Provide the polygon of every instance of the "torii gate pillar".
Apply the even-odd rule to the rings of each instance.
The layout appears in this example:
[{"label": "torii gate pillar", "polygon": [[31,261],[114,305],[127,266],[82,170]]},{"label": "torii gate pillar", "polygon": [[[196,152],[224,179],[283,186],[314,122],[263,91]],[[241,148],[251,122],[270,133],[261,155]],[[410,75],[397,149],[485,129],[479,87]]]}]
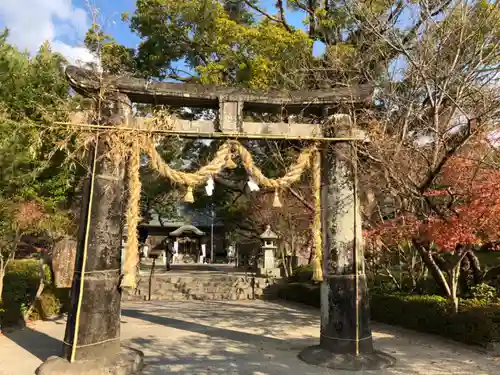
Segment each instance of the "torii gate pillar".
[{"label": "torii gate pillar", "polygon": [[[83,194],[80,217],[81,219],[71,297],[71,304],[68,316],[62,353],[62,357],[51,357],[36,370],[36,375],[67,375],[136,374],[141,371],[143,364],[143,354],[136,350],[121,348],[120,343],[120,308],[121,298],[120,281],[123,204],[125,165],[125,160],[116,162],[107,157],[110,150],[104,135],[97,139],[90,152],[88,173]],[[97,112],[102,123],[115,126],[124,123],[131,112],[131,103],[127,95],[112,91],[106,96]]]},{"label": "torii gate pillar", "polygon": [[[361,216],[357,192],[355,143],[350,142],[326,143],[322,151],[321,192],[323,251],[323,269],[324,279],[321,286],[321,312],[320,345],[306,348],[298,356],[308,363],[330,368],[355,371],[379,369],[391,366],[395,361],[391,356],[374,350],[370,322],[367,282],[364,269]],[[343,114],[331,116],[332,122],[323,132],[334,132],[335,137],[348,137],[355,132],[350,115]]]}]

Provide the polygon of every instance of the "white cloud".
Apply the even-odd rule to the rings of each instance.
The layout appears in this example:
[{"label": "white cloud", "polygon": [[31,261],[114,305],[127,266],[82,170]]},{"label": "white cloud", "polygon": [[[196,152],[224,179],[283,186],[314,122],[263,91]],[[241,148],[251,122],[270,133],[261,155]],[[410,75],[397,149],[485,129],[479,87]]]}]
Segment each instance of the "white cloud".
[{"label": "white cloud", "polygon": [[56,40],[51,43],[53,50],[60,53],[66,57],[71,63],[75,63],[79,61],[84,62],[88,62],[95,61],[95,57],[88,49],[84,47],[74,46]]},{"label": "white cloud", "polygon": [[51,43],[53,51],[61,53],[72,63],[95,61],[94,57],[87,49],[80,45],[89,26],[88,14],[84,9],[73,6],[72,0],[0,0],[0,25],[9,29],[9,42],[14,44],[22,50],[26,49],[32,54],[36,53],[39,47],[47,40]]}]

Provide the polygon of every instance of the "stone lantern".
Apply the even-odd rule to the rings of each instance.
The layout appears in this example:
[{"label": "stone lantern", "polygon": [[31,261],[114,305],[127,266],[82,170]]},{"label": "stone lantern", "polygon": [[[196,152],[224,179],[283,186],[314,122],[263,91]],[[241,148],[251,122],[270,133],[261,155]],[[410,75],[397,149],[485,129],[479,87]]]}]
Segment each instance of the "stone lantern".
[{"label": "stone lantern", "polygon": [[281,277],[281,272],[280,268],[276,267],[275,256],[276,251],[277,247],[276,245],[276,241],[278,237],[271,229],[270,225],[267,225],[266,230],[261,234],[262,244],[263,262],[260,262],[259,269],[259,275],[263,276],[274,277]]}]

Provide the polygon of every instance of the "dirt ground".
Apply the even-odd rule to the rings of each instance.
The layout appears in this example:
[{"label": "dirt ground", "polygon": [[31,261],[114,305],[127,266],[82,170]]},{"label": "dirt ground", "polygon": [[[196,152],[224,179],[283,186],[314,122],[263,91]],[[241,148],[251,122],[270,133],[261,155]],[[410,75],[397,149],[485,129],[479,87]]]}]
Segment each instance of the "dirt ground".
[{"label": "dirt ground", "polygon": [[[299,305],[258,301],[212,302],[156,302],[124,303],[122,313],[122,342],[145,352],[145,375],[176,374],[301,375],[354,374],[351,372],[335,371],[305,364],[296,357],[305,346],[317,344],[319,340],[319,311]],[[373,332],[376,348],[394,356],[398,361],[393,368],[380,371],[357,373],[370,374],[399,375],[500,374],[500,361],[476,349],[435,337],[385,325],[373,324]],[[60,353],[65,326],[63,318],[52,321],[39,322],[28,328],[0,337],[0,375],[24,375],[33,374],[38,365],[48,357]]]}]

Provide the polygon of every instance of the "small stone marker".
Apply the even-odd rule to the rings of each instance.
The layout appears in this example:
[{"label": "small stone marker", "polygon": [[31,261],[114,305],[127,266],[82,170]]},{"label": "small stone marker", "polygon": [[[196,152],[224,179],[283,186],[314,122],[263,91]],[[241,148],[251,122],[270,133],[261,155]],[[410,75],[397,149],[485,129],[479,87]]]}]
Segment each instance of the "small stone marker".
[{"label": "small stone marker", "polygon": [[77,241],[68,238],[66,238],[56,243],[53,250],[52,260],[52,264],[54,272],[54,283],[57,288],[71,288],[72,284],[75,264]]}]

